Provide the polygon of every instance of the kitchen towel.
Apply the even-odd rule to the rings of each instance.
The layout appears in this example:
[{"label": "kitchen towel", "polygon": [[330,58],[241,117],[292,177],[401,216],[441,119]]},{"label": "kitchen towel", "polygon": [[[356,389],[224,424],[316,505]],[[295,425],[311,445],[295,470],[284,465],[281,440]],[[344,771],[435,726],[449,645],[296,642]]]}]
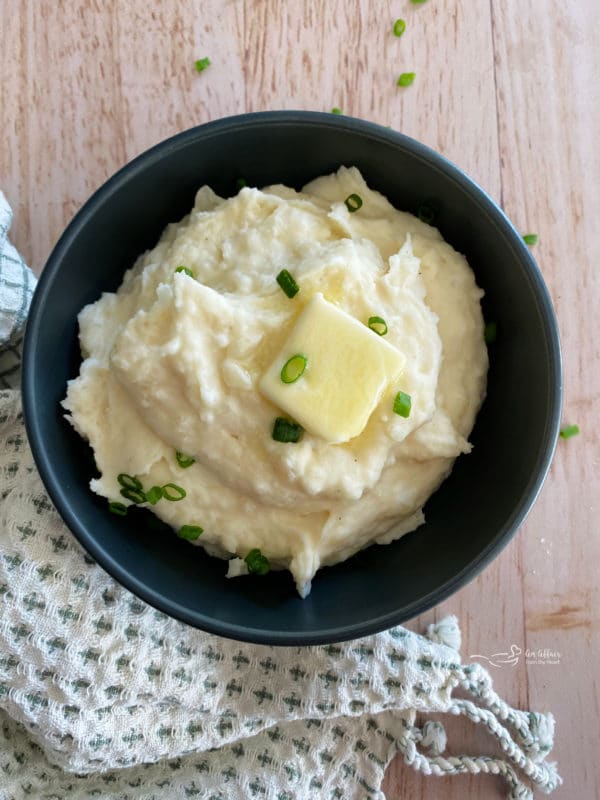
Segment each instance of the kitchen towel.
[{"label": "kitchen towel", "polygon": [[[17,388],[19,343],[35,279],[7,239],[11,212],[0,192],[0,319],[3,347],[0,362],[0,444],[0,800],[108,798],[138,800],[196,797],[208,800],[384,800],[380,787],[387,764],[400,751],[406,763],[432,776],[485,772],[504,776],[512,800],[532,798],[532,785],[550,793],[560,782],[555,765],[547,761],[553,742],[553,715],[513,710],[496,695],[489,674],[478,664],[461,664],[459,626],[453,616],[431,626],[426,637],[399,627],[355,641],[324,646],[279,648],[238,643],[195,630],[152,608],[117,584],[84,552],[58,516],[38,476],[27,441]],[[463,715],[487,730],[503,750],[503,757],[445,755],[446,737],[440,715]]]}]

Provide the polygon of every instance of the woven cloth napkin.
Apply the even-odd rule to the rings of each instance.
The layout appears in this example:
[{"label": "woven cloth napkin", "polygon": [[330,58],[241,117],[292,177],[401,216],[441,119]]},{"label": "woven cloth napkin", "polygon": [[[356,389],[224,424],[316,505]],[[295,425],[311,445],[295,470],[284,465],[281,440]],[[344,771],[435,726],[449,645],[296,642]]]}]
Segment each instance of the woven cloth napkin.
[{"label": "woven cloth napkin", "polygon": [[[478,664],[460,663],[460,631],[453,616],[429,627],[427,638],[400,627],[356,641],[326,646],[277,648],[232,642],[191,628],[156,611],[113,581],[79,546],[54,509],[37,474],[24,430],[18,389],[13,388],[18,372],[20,338],[35,279],[7,238],[12,213],[0,191],[0,330],[2,334],[0,412],[0,793],[2,800],[100,797],[134,800],[198,797],[213,800],[384,800],[380,787],[386,766],[398,751],[409,764],[431,775],[486,772],[504,776],[512,799],[532,797],[531,785],[550,793],[560,781],[555,765],[545,760],[553,745],[553,716],[511,709],[494,693],[488,673]],[[500,744],[504,757],[444,755],[446,738],[439,714],[464,715],[483,726]]]}]

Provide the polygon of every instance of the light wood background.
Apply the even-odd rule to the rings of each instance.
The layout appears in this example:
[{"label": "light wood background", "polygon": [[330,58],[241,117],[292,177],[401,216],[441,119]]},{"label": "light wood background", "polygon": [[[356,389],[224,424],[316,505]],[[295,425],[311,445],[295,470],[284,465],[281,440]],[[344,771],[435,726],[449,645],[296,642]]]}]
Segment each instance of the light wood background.
[{"label": "light wood background", "polygon": [[[388,124],[430,145],[462,167],[498,201],[521,230],[540,234],[535,254],[552,293],[561,327],[565,381],[564,420],[581,424],[582,436],[559,443],[550,475],[529,518],[515,539],[482,575],[440,607],[411,623],[416,629],[450,611],[462,622],[464,656],[509,650],[513,643],[525,649],[559,651],[559,665],[520,663],[494,670],[496,687],[507,700],[524,708],[553,711],[557,718],[556,755],[566,784],[554,796],[584,800],[600,796],[600,659],[598,570],[600,566],[598,405],[600,401],[599,343],[600,275],[600,37],[598,0],[430,0],[421,5],[399,0],[0,0],[0,186],[15,210],[12,239],[38,273],[65,224],[93,190],[126,161],[163,138],[198,123],[239,112],[281,108],[327,110],[336,105],[349,114]],[[397,761],[390,767],[384,788],[388,799],[502,797],[501,784],[491,777],[423,779]],[[458,721],[448,725],[452,750],[487,751],[486,735]],[[398,89],[394,81],[402,71],[416,71],[414,86]],[[194,59],[209,55],[213,64],[203,75],[194,71]],[[406,18],[406,32],[400,40],[390,32],[396,17]]]}]

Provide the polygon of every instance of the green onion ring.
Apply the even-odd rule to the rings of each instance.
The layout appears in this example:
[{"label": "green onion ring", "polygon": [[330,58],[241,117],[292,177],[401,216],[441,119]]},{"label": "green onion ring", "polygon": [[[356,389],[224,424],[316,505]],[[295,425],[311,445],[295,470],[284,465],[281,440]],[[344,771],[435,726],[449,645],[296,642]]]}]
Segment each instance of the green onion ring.
[{"label": "green onion ring", "polygon": [[180,451],[176,451],[175,456],[176,454],[176,458],[178,465],[184,469],[190,467],[194,462],[195,464],[195,459],[191,456],[185,455]]},{"label": "green onion ring", "polygon": [[306,369],[308,361],[307,357],[299,353],[292,356],[286,361],[281,370],[280,376],[283,383],[289,384],[294,383],[302,376]]},{"label": "green onion ring", "polygon": [[135,504],[141,504],[146,502],[146,495],[142,489],[134,489],[129,487],[125,487],[120,490],[120,494],[125,498],[129,500]]},{"label": "green onion ring", "polygon": [[174,501],[172,502],[179,501],[186,497],[186,491],[181,487],[173,483],[168,483],[162,486],[163,496],[165,500]]},{"label": "green onion ring", "polygon": [[362,207],[363,203],[362,198],[358,194],[354,193],[348,196],[344,201],[347,208],[350,213],[353,213],[357,211]]},{"label": "green onion ring", "polygon": [[373,316],[368,319],[368,327],[379,336],[384,336],[387,334],[388,330],[387,324],[383,318],[378,316]]},{"label": "green onion ring", "polygon": [[117,481],[123,488],[127,488],[137,490],[142,490],[143,488],[141,481],[137,477],[124,473],[120,473],[117,477]]}]

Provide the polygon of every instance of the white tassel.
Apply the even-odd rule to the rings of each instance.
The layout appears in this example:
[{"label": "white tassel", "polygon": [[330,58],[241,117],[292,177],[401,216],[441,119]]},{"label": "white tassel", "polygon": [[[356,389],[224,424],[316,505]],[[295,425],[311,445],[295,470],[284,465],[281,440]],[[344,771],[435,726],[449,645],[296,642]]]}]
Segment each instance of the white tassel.
[{"label": "white tassel", "polygon": [[459,653],[461,648],[461,634],[457,618],[452,614],[435,623],[430,624],[427,629],[427,636],[431,641],[448,646]]}]

